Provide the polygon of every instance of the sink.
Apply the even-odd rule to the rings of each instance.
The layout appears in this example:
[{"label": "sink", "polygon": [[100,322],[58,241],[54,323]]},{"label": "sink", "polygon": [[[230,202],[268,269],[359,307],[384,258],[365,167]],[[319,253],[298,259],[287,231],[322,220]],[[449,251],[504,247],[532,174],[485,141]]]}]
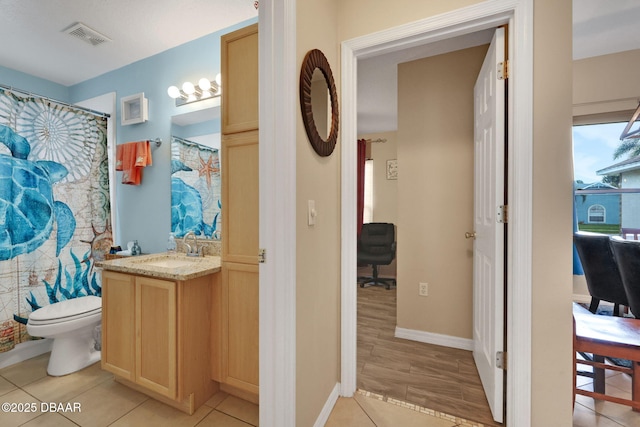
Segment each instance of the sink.
[{"label": "sink", "polygon": [[181,259],[165,258],[167,259],[151,260],[139,263],[149,266],[168,268],[177,268],[189,266],[194,265],[194,262],[185,259]]}]

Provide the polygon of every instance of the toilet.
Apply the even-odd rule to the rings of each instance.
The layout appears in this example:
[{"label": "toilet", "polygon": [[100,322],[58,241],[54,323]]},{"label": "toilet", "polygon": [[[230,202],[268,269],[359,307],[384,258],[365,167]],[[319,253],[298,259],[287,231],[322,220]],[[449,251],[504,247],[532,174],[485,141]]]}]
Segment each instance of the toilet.
[{"label": "toilet", "polygon": [[50,376],[61,376],[75,372],[100,360],[101,352],[96,349],[96,343],[94,337],[94,330],[101,321],[101,298],[96,296],[85,296],[58,302],[45,306],[32,312],[29,316],[27,324],[27,332],[33,337],[53,338],[53,343],[47,371]]}]

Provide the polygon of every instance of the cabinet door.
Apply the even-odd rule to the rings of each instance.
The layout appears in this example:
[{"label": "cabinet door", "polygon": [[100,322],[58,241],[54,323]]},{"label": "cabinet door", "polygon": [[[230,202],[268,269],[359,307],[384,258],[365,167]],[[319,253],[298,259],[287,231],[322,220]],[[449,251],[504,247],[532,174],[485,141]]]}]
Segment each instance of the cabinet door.
[{"label": "cabinet door", "polygon": [[222,83],[222,130],[223,134],[235,133],[258,129],[258,24],[254,24],[223,36],[221,40]]},{"label": "cabinet door", "polygon": [[258,384],[259,376],[259,285],[259,279],[258,266],[232,263],[225,263],[222,268],[223,278],[222,300],[223,316],[223,382],[246,391],[257,394],[259,390]]},{"label": "cabinet door", "polygon": [[134,368],[135,364],[135,330],[134,319],[135,297],[135,282],[133,276],[107,271],[102,271],[102,344],[101,365],[103,369],[129,380],[134,380],[135,376]]},{"label": "cabinet door", "polygon": [[222,222],[223,226],[222,241],[223,248],[222,259],[226,262],[235,262],[253,264],[257,263],[259,239],[259,179],[258,175],[259,161],[258,130],[235,135],[224,135],[222,139]]},{"label": "cabinet door", "polygon": [[172,399],[176,398],[177,365],[176,360],[176,283],[169,281],[136,276],[136,308],[135,312],[136,332],[136,373],[135,380],[138,384]]}]

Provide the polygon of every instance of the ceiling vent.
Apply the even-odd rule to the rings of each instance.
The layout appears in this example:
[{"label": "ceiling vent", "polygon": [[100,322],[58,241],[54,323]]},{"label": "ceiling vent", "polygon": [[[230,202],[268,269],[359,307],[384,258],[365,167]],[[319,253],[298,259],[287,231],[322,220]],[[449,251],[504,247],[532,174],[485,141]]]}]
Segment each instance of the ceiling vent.
[{"label": "ceiling vent", "polygon": [[76,23],[71,26],[63,31],[63,32],[68,34],[85,42],[95,46],[99,45],[103,43],[112,41],[111,39],[101,34],[82,23]]}]

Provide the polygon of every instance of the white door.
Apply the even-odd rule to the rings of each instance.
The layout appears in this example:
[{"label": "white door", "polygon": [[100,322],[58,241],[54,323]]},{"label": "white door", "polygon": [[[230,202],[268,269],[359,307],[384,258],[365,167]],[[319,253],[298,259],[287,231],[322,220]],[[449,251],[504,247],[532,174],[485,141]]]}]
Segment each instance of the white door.
[{"label": "white door", "polygon": [[504,396],[503,391],[503,370],[497,367],[496,353],[503,350],[504,340],[504,228],[500,207],[504,204],[505,90],[505,81],[498,77],[498,65],[504,62],[505,42],[503,28],[497,28],[474,88],[475,116],[474,141],[475,150],[474,219],[475,230],[473,272],[474,318],[473,331],[474,349],[473,354],[494,419],[499,422],[503,421]]}]

